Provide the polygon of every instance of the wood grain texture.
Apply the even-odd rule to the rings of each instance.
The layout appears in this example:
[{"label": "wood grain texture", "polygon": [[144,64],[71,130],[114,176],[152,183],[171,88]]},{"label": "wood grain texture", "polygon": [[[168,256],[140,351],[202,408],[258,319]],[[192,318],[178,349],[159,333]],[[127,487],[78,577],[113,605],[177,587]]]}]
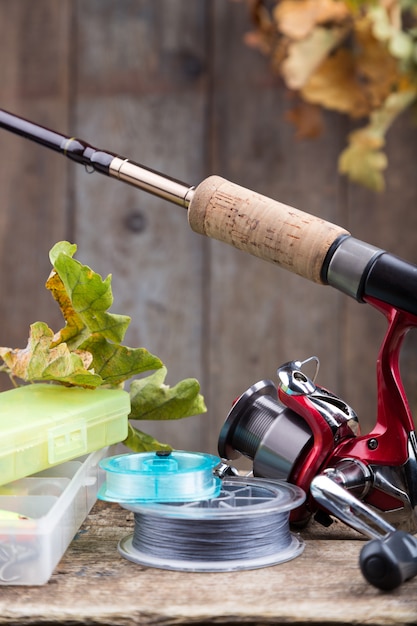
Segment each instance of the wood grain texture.
[{"label": "wood grain texture", "polygon": [[98,503],[67,551],[47,585],[40,587],[2,587],[0,595],[0,623],[76,625],[80,624],[124,626],[128,624],[154,625],[221,624],[245,623],[261,625],[272,624],[326,624],[382,626],[416,623],[417,617],[417,579],[408,582],[396,591],[385,594],[368,585],[362,577],[357,564],[363,541],[341,524],[326,530],[314,525],[304,532],[306,544],[304,553],[292,561],[264,569],[221,573],[188,573],[146,568],[123,559],[117,552],[117,542],[132,530],[132,515],[117,505]]},{"label": "wood grain texture", "polygon": [[[348,222],[347,226],[357,237],[403,258],[412,263],[417,263],[416,228],[417,230],[417,186],[411,183],[414,164],[417,158],[417,148],[412,127],[412,113],[409,111],[397,121],[388,134],[387,139],[387,150],[389,165],[386,174],[386,190],[381,196],[352,185],[346,193]],[[344,322],[341,328],[344,335],[344,345],[345,379],[343,383],[343,392],[351,403],[355,403],[359,417],[369,427],[374,424],[376,416],[376,391],[375,358],[385,331],[386,323],[384,317],[373,309],[366,306],[356,307],[354,302],[348,301],[346,305]],[[413,329],[406,339],[401,356],[401,373],[407,392],[413,414],[417,415],[417,387],[416,383],[417,349],[417,333]]]},{"label": "wood grain texture", "polygon": [[[52,325],[60,322],[60,315],[55,312],[52,298],[43,287],[50,270],[48,251],[57,240],[67,237],[68,211],[68,182],[67,170],[54,154],[2,131],[0,181],[1,196],[0,215],[0,282],[2,295],[0,299],[0,344],[12,347],[25,347],[31,323],[40,318]],[[59,3],[42,0],[35,4],[23,0],[11,3],[0,1],[0,27],[2,70],[0,85],[1,106],[25,117],[31,117],[41,124],[66,130],[68,124],[69,104],[69,51],[71,3],[65,0]],[[5,378],[0,381],[1,388],[9,385]]]},{"label": "wood grain texture", "polygon": [[[217,174],[237,184],[348,229],[354,236],[416,262],[415,230],[417,189],[414,173],[416,151],[412,121],[407,115],[389,131],[387,190],[378,196],[350,184],[337,174],[337,160],[350,126],[344,117],[326,114],[324,134],[314,141],[297,141],[285,117],[292,102],[288,93],[273,76],[265,58],[243,44],[243,36],[251,27],[245,3],[220,0],[158,0],[125,0],[122,4],[109,0],[14,0],[0,0],[0,52],[2,56],[1,106],[35,121],[80,138],[195,185],[211,174]],[[0,231],[0,345],[25,346],[30,323],[41,318],[57,329],[62,320],[43,284],[49,272],[48,250],[59,239],[68,238],[78,243],[78,258],[103,274],[113,273],[114,311],[131,315],[132,323],[126,340],[131,346],[144,345],[166,361],[169,385],[189,375],[200,379],[209,413],[174,424],[143,425],[144,429],[180,448],[215,452],[219,430],[233,400],[257,380],[276,377],[276,367],[287,361],[317,355],[321,362],[318,383],[343,397],[356,411],[366,432],[375,421],[375,361],[386,323],[378,313],[327,287],[318,286],[235,249],[189,231],[185,211],[119,182],[95,175],[51,152],[1,131],[2,149]],[[412,332],[403,351],[402,370],[413,411],[417,409],[416,339]]]},{"label": "wood grain texture", "polygon": [[[318,383],[337,392],[344,366],[339,357],[342,348],[339,322],[344,298],[333,290],[310,282],[218,242],[210,241],[209,258],[210,283],[207,287],[207,301],[209,305],[207,351],[210,356],[208,397],[210,409],[218,425],[232,401],[254,383],[264,378],[276,380],[276,368],[287,361],[317,355],[321,362]],[[273,77],[265,59],[238,44],[249,25],[238,3],[215,2],[216,45],[214,49],[214,70],[212,171],[233,182],[342,226],[346,226],[339,198],[342,183],[336,173],[336,160],[343,134],[340,119],[328,116],[328,132],[315,142],[295,142],[292,128],[284,120],[289,106],[288,95]],[[230,37],[231,24],[237,35]],[[215,430],[211,439],[214,446]]]},{"label": "wood grain texture", "polygon": [[[200,0],[189,5],[181,2],[125,2],[122,10],[118,3],[97,1],[78,4],[78,71],[76,85],[75,128],[82,137],[93,138],[136,161],[179,179],[194,181],[204,176],[204,142],[206,83],[205,3]],[[76,239],[86,261],[104,274],[112,272],[116,309],[131,316],[132,322],[126,338],[128,345],[146,347],[165,361],[169,372],[167,382],[172,385],[186,377],[203,378],[202,336],[204,315],[202,298],[203,254],[200,240],[188,228],[185,210],[115,181],[85,176],[81,169],[76,174]],[[204,449],[204,417],[189,420],[181,425],[159,424],[145,429],[180,449]]]}]

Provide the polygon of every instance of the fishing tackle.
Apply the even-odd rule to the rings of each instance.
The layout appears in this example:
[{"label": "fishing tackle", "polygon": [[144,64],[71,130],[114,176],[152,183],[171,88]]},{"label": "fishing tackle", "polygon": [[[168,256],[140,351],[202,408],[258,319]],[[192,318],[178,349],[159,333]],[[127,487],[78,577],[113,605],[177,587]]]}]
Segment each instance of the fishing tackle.
[{"label": "fishing tackle", "polygon": [[[373,538],[362,551],[361,568],[368,580],[383,589],[392,588],[417,573],[417,541],[409,532],[417,530],[417,436],[399,371],[400,349],[407,331],[417,326],[417,267],[385,251],[353,237],[345,229],[246,189],[217,176],[211,176],[195,187],[164,175],[111,152],[95,148],[83,140],[63,135],[0,109],[0,127],[54,150],[92,170],[144,190],[186,209],[190,226],[195,232],[215,238],[284,268],[316,283],[329,285],[360,302],[365,302],[386,316],[388,326],[377,361],[377,417],[375,427],[369,434],[361,435],[357,415],[343,400],[316,383],[304,373],[302,360],[289,362],[278,368],[278,382],[263,380],[249,388],[233,406],[219,436],[219,453],[226,461],[242,454],[253,460],[253,475],[266,480],[284,480],[305,491],[308,498],[291,512],[293,522],[305,523],[313,513],[328,521],[330,513]],[[231,472],[223,465],[224,475]]]}]

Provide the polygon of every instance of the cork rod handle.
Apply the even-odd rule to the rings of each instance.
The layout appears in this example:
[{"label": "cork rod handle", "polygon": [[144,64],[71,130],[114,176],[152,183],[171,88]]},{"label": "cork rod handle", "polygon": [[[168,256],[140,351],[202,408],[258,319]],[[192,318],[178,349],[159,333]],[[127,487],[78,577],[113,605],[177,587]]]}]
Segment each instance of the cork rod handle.
[{"label": "cork rod handle", "polygon": [[350,235],[343,228],[259,194],[217,176],[211,176],[200,183],[195,190],[188,211],[189,224],[195,232],[217,239],[270,262],[317,283],[322,283],[321,272],[327,252],[336,239],[343,235]]}]

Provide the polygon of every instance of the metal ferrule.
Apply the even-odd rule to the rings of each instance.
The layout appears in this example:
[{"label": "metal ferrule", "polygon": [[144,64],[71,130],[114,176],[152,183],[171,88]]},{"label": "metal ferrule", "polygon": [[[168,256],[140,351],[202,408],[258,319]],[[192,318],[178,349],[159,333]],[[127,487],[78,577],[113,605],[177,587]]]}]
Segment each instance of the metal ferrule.
[{"label": "metal ferrule", "polygon": [[172,178],[168,177],[150,169],[144,167],[126,159],[115,157],[111,162],[109,168],[109,175],[130,184],[147,192],[183,207],[188,208],[194,193],[194,187]]},{"label": "metal ferrule", "polygon": [[330,285],[361,302],[364,278],[367,276],[367,271],[373,263],[384,251],[378,248],[352,237],[345,237],[334,252],[329,264],[326,278],[329,285]]}]

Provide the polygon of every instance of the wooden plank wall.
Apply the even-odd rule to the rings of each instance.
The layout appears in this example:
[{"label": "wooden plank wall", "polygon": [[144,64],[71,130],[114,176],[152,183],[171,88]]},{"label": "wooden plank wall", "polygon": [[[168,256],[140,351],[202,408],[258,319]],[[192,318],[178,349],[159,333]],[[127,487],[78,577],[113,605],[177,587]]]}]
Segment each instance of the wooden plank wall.
[{"label": "wooden plank wall", "polygon": [[[346,119],[328,113],[325,133],[318,140],[297,143],[284,115],[289,106],[288,95],[272,75],[264,58],[245,47],[241,39],[250,26],[244,3],[228,0],[36,0],[0,0],[0,106],[44,125],[81,138],[193,184],[214,173],[351,229],[352,234],[416,263],[417,187],[415,168],[417,153],[416,131],[409,116],[397,123],[387,142],[390,161],[386,192],[378,196],[348,183],[337,174],[337,159],[349,127]],[[25,346],[29,324],[40,318],[58,329],[61,321],[52,300],[42,285],[49,272],[48,249],[64,237],[79,244],[78,258],[104,275],[112,272],[116,311],[133,317],[126,341],[133,346],[143,345],[166,361],[170,385],[189,375],[200,379],[209,413],[174,424],[145,425],[146,429],[179,448],[215,452],[218,433],[233,399],[260,378],[274,378],[278,364],[316,354],[322,362],[318,382],[345,398],[358,411],[364,431],[370,429],[375,419],[375,360],[386,323],[378,313],[326,287],[319,287],[220,243],[205,239],[189,231],[184,210],[96,174],[90,177],[82,168],[42,148],[2,131],[0,135],[0,285],[0,345]],[[415,339],[411,338],[403,352],[404,376],[412,405],[417,405],[417,364]]]}]

